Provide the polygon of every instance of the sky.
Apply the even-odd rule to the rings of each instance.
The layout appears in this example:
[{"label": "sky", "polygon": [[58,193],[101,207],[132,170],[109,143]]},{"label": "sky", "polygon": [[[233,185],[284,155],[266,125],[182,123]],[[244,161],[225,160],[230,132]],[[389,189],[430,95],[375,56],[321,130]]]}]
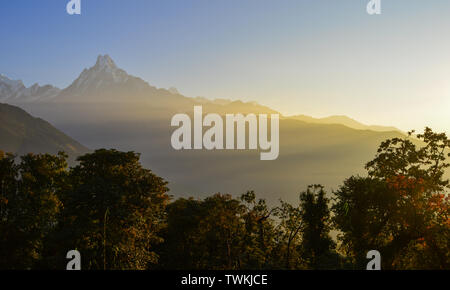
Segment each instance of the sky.
[{"label": "sky", "polygon": [[35,83],[56,85],[61,88],[68,86],[84,68],[94,65],[98,54],[109,54],[119,67],[157,87],[175,87],[183,94],[190,97],[225,98],[259,102],[287,115],[302,114],[318,117],[333,115],[346,115],[367,124],[395,126],[403,130],[421,130],[427,125],[438,131],[450,132],[450,0],[382,0],[382,15],[370,15],[366,13],[367,0],[82,0],[82,15],[67,15],[66,9],[67,0],[1,0],[0,5],[0,72],[14,79],[22,79],[27,86]]}]

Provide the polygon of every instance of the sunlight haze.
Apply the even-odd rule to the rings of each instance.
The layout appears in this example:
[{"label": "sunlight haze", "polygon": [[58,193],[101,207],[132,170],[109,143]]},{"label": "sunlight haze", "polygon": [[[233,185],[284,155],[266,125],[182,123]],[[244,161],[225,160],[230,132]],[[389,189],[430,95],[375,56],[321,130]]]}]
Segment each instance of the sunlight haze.
[{"label": "sunlight haze", "polygon": [[450,42],[448,36],[450,20],[447,14],[450,5],[448,1],[390,0],[383,1],[383,14],[375,17],[368,15],[365,10],[366,1],[356,0],[347,1],[249,0],[210,1],[206,0],[189,1],[161,0],[152,1],[136,0],[125,4],[118,0],[83,1],[84,14],[79,17],[72,17],[64,13],[65,6],[57,1],[28,1],[28,6],[11,1],[2,2],[0,13],[0,32],[3,39],[0,52],[0,72],[13,79],[22,79],[27,86],[37,82],[65,88],[77,77],[76,73],[89,66],[98,54],[108,53],[129,74],[140,77],[156,87],[168,88],[174,86],[184,95],[191,97],[222,98],[258,102],[288,115],[303,114],[318,117],[345,115],[364,123],[397,127],[405,131],[429,126],[439,131],[450,131]]}]

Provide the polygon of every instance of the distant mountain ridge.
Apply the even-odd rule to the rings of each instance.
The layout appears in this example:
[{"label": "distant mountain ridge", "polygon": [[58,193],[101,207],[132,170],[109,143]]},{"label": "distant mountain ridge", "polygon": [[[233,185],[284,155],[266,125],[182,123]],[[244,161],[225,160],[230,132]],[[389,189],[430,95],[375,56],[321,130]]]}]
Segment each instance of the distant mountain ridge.
[{"label": "distant mountain ridge", "polygon": [[47,85],[41,86],[37,83],[27,88],[22,81],[18,80],[12,80],[4,75],[0,75],[0,101],[5,102],[25,102],[46,101],[50,100],[55,97],[59,94],[61,90],[51,85]]},{"label": "distant mountain ridge", "polygon": [[285,117],[310,123],[319,124],[340,124],[354,129],[361,130],[370,130],[380,132],[386,132],[395,131],[402,132],[395,127],[389,126],[367,125],[361,123],[353,119],[343,115],[339,116],[333,116],[322,118],[314,118],[309,116],[303,115],[295,115],[297,116]]}]

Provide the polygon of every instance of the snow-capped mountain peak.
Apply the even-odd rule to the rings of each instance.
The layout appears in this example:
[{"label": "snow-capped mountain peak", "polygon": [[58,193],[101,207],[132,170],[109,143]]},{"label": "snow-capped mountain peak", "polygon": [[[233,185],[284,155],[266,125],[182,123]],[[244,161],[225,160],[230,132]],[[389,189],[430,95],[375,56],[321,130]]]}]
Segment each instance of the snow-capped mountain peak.
[{"label": "snow-capped mountain peak", "polygon": [[36,84],[28,88],[25,86],[21,80],[13,80],[2,74],[0,74],[0,101],[4,102],[13,103],[17,103],[33,101],[40,100],[47,100],[53,98],[61,91],[57,88],[49,85],[42,86],[42,87]]},{"label": "snow-capped mountain peak", "polygon": [[96,62],[95,67],[101,70],[112,71],[116,70],[118,69],[115,63],[110,57],[109,55],[99,55]]},{"label": "snow-capped mountain peak", "polygon": [[149,85],[141,79],[129,75],[123,70],[117,67],[115,63],[109,55],[99,55],[94,66],[84,70],[80,75],[69,87],[64,90],[65,95],[77,96],[95,93],[111,89],[115,90],[119,88],[124,88],[130,85],[136,88],[141,88]]},{"label": "snow-capped mountain peak", "polygon": [[7,94],[5,93],[13,94],[11,93],[16,93],[25,88],[24,83],[20,80],[13,80],[2,74],[0,74],[0,95]]}]

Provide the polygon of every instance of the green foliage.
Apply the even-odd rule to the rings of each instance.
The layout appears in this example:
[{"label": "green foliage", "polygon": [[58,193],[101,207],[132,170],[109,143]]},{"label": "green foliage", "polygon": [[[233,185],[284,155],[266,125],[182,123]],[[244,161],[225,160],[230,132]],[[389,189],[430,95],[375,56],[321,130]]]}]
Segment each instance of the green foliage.
[{"label": "green foliage", "polygon": [[[397,196],[390,191],[385,183],[377,179],[357,177],[352,177],[344,181],[346,182],[334,193],[336,202],[332,208],[334,214],[333,221],[336,226],[342,233],[339,237],[340,245],[340,249],[343,250],[345,255],[352,258],[355,269],[363,269],[367,262],[366,257],[367,252],[374,249],[380,250],[388,240],[387,234],[383,232],[391,213],[395,210],[395,206],[397,202]],[[385,260],[385,254],[383,251],[383,263]]]},{"label": "green foliage", "polygon": [[[299,244],[301,240],[299,235],[301,231],[304,226],[302,218],[302,212],[300,206],[294,206],[281,200],[281,205],[275,209],[275,213],[277,217],[280,221],[277,228],[279,235],[277,242],[279,246],[279,252],[283,253],[284,267],[286,269],[291,269],[300,267],[299,264],[301,263],[300,258],[295,246]],[[296,261],[296,265],[292,265],[292,260]]]},{"label": "green foliage", "polygon": [[[82,269],[352,269],[364,269],[367,263],[366,255],[369,250],[377,250],[382,254],[382,269],[450,269],[450,201],[447,191],[449,181],[443,177],[448,164],[449,140],[445,134],[437,134],[427,128],[424,133],[417,136],[424,146],[418,148],[411,140],[412,133],[405,139],[396,138],[382,142],[374,159],[367,164],[368,177],[349,177],[330,199],[321,185],[312,185],[299,195],[299,203],[294,205],[281,201],[278,207],[270,208],[264,199],[257,199],[255,192],[249,191],[237,198],[224,194],[216,194],[201,200],[181,198],[171,202],[167,192],[167,182],[140,165],[138,153],[102,149],[80,157],[78,166],[67,169],[67,155],[29,154],[17,160],[15,156],[0,151],[0,269],[64,269],[67,262],[65,256],[68,251],[75,249],[81,252]],[[330,237],[332,232],[338,232],[337,240]]]},{"label": "green foliage", "polygon": [[87,154],[79,158],[80,164],[70,170],[70,180],[71,188],[62,198],[65,206],[60,227],[62,234],[60,240],[70,249],[76,249],[83,253],[83,268],[88,269],[146,269],[149,263],[157,263],[158,256],[151,248],[162,241],[158,233],[164,225],[165,206],[168,201],[166,182],[155,175],[149,170],[142,168],[139,162],[139,155],[132,152],[123,152],[101,149],[91,154]]},{"label": "green foliage", "polygon": [[245,263],[245,269],[265,269],[276,268],[279,266],[277,262],[277,245],[275,241],[277,234],[275,226],[275,222],[272,218],[276,209],[269,209],[264,199],[256,200],[256,195],[254,191],[248,191],[239,198],[245,207],[245,212],[243,216],[245,225],[244,246],[246,250],[244,259]]},{"label": "green foliage", "polygon": [[[264,201],[256,202],[253,191],[242,195],[241,200],[234,199],[229,195],[216,194],[201,201],[190,199],[179,199],[168,206],[168,226],[166,230],[161,267],[176,269],[261,269],[266,263],[266,258],[271,249],[270,238],[272,227],[269,220],[270,213],[265,205]],[[240,202],[245,200],[245,204]]]},{"label": "green foliage", "polygon": [[379,178],[386,180],[394,177],[403,176],[422,180],[427,191],[430,192],[442,190],[449,185],[449,180],[444,179],[445,169],[450,166],[448,161],[450,145],[450,141],[445,133],[436,133],[427,127],[423,134],[418,134],[416,137],[425,144],[419,149],[411,140],[414,131],[408,132],[408,138],[403,139],[399,138],[395,138],[384,141],[380,146],[374,159],[366,164],[366,169],[368,170],[369,176]]},{"label": "green foliage", "polygon": [[324,187],[320,185],[313,185],[308,187],[307,191],[302,193],[300,197],[301,218],[304,225],[302,231],[302,241],[300,247],[301,256],[306,262],[308,268],[315,269],[331,269],[339,267],[339,257],[334,251],[335,243],[330,236],[331,226],[329,205],[329,201],[324,190]]},{"label": "green foliage", "polygon": [[29,154],[22,157],[20,164],[14,165],[14,156],[8,155],[0,160],[1,172],[0,176],[1,190],[1,221],[0,230],[2,234],[0,240],[2,256],[0,267],[6,269],[10,268],[23,269],[32,268],[36,262],[42,259],[43,243],[44,239],[53,229],[58,220],[58,214],[62,206],[58,196],[65,184],[67,163],[66,162],[67,155],[61,153],[56,156],[46,154],[38,155]]}]

